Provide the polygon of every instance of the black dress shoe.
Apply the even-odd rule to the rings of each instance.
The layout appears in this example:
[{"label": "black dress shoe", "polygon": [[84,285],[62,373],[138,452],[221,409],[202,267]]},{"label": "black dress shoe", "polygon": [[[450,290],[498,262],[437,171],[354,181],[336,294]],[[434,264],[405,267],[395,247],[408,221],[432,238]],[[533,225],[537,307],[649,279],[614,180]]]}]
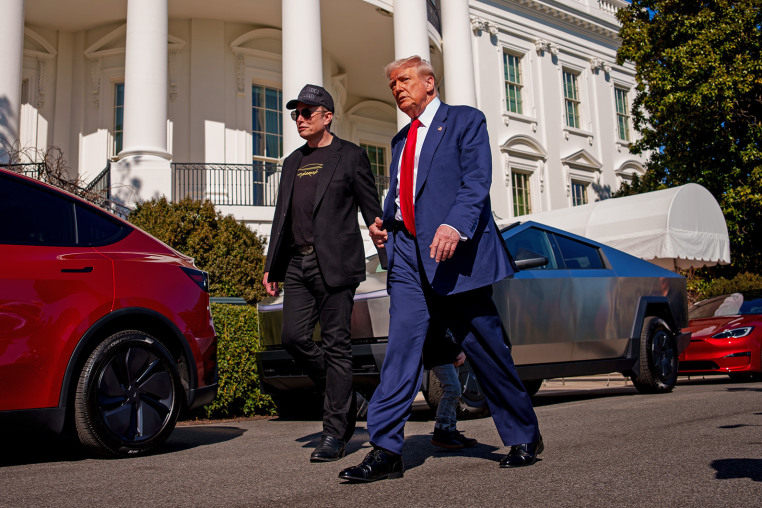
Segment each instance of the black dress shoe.
[{"label": "black dress shoe", "polygon": [[339,475],[339,478],[353,482],[371,482],[384,479],[402,478],[404,467],[401,455],[389,453],[379,448],[374,448],[359,465],[342,470]]},{"label": "black dress shoe", "polygon": [[345,443],[343,440],[333,436],[327,435],[323,435],[319,444],[310,456],[310,462],[329,462],[338,460],[344,456],[345,452]]},{"label": "black dress shoe", "polygon": [[501,468],[519,467],[532,465],[538,460],[538,456],[544,449],[544,445],[541,436],[536,442],[521,444],[512,446],[510,452],[501,460],[500,465]]}]

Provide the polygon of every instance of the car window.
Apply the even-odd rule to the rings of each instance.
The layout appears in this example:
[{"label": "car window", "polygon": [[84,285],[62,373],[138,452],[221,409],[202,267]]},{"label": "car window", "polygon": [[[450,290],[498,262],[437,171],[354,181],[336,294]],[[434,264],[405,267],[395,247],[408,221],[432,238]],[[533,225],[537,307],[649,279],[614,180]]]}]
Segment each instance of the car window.
[{"label": "car window", "polygon": [[751,291],[753,292],[736,293],[723,295],[699,302],[689,309],[689,319],[693,319],[724,316],[729,316],[753,314],[762,314],[762,293]]},{"label": "car window", "polygon": [[102,245],[119,237],[125,228],[123,224],[109,217],[104,213],[100,213],[85,206],[77,204],[76,208],[77,228],[78,244],[83,245]]},{"label": "car window", "polygon": [[553,235],[559,246],[566,269],[600,269],[604,268],[603,263],[598,248],[572,239],[561,235]]},{"label": "car window", "polygon": [[74,212],[74,203],[46,190],[12,178],[2,178],[0,186],[0,243],[28,245],[75,245],[76,235]]},{"label": "car window", "polygon": [[540,270],[557,269],[558,265],[554,251],[552,241],[547,232],[534,228],[530,228],[505,238],[505,245],[515,261],[537,257],[538,254],[547,258],[549,262],[543,266],[531,268],[533,270]]}]

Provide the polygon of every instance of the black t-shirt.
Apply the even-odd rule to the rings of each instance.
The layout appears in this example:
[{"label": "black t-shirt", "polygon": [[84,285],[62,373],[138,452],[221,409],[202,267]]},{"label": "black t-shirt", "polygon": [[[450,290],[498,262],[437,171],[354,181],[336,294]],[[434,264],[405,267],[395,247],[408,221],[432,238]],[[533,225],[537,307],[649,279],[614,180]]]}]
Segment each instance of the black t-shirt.
[{"label": "black t-shirt", "polygon": [[[314,245],[312,222],[316,190],[320,172],[330,153],[329,146],[314,148],[306,146],[301,149],[303,157],[295,179],[291,203],[292,232],[295,246]],[[335,136],[331,144],[339,142]]]}]

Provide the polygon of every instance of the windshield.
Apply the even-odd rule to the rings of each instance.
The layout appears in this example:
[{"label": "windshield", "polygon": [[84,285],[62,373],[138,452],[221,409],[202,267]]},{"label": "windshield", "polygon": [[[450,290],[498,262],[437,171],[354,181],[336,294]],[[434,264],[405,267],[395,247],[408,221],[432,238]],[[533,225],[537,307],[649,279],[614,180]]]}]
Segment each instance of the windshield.
[{"label": "windshield", "polygon": [[762,314],[762,291],[745,291],[716,297],[702,301],[691,307],[689,311],[689,318],[691,319],[724,316],[729,316],[755,314]]}]

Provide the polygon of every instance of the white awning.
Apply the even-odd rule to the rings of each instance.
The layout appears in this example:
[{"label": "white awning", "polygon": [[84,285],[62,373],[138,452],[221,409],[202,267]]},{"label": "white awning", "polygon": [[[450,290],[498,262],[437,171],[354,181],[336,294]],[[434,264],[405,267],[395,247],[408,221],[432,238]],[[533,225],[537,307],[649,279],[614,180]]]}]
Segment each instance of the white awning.
[{"label": "white awning", "polygon": [[585,205],[522,216],[503,222],[503,226],[513,222],[531,220],[589,238],[672,270],[703,267],[730,263],[729,239],[725,219],[717,202],[708,190],[697,184],[690,183],[679,187],[619,198],[613,198]]}]

